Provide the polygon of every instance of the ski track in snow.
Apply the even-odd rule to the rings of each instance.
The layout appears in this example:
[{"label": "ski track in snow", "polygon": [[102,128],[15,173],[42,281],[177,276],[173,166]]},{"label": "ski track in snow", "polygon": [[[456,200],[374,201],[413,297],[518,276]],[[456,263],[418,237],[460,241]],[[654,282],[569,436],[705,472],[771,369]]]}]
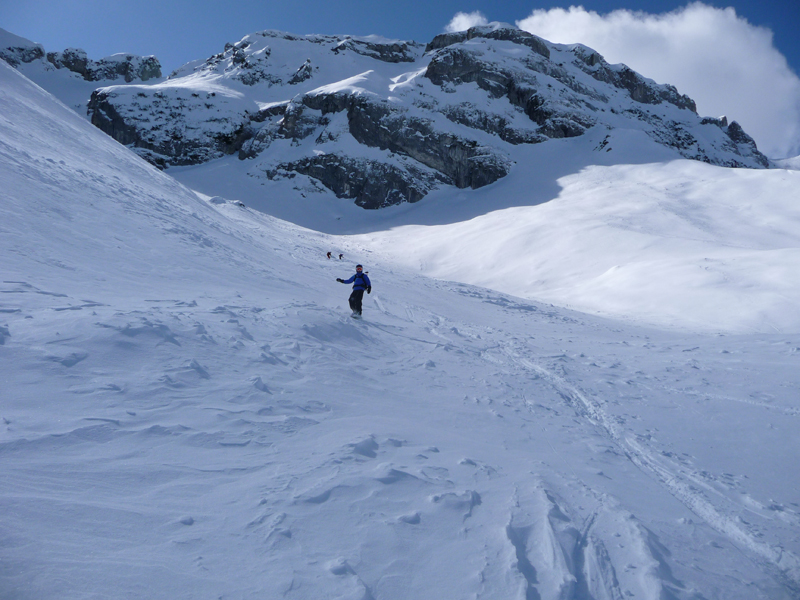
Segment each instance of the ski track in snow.
[{"label": "ski track in snow", "polygon": [[[707,477],[685,465],[680,465],[649,448],[642,437],[629,435],[603,410],[602,403],[590,397],[551,370],[522,357],[522,352],[505,346],[502,351],[512,362],[535,373],[549,383],[567,405],[593,424],[601,428],[612,442],[619,447],[628,459],[640,469],[653,475],[674,496],[717,531],[731,539],[734,543],[760,557],[768,568],[784,581],[789,589],[800,590],[800,563],[796,555],[778,546],[772,546],[758,540],[763,535],[756,531],[750,531],[746,521],[725,515],[723,509],[714,505],[703,493],[703,489],[714,492],[713,488],[706,483]],[[773,405],[721,396],[716,396],[723,399],[737,401],[768,409],[776,409]],[[787,521],[797,526],[800,522],[795,514],[786,516]],[[797,416],[797,410],[792,408],[778,409],[788,415]],[[665,391],[674,392],[679,391],[668,387]]]},{"label": "ski track in snow", "polygon": [[[342,367],[377,390],[378,376],[395,380],[405,369],[436,373],[428,384],[446,389],[447,370],[434,355],[455,355],[477,368],[543,382],[553,391],[551,409],[565,405],[700,518],[758,560],[791,590],[796,589],[796,556],[764,542],[702,493],[703,476],[651,449],[641,437],[633,436],[605,410],[603,401],[587,395],[563,375],[573,364],[566,354],[533,355],[527,342],[503,329],[456,321],[419,306],[386,303],[376,290],[366,321],[354,323],[341,313],[303,300],[270,306],[227,303],[206,307],[194,300],[145,300],[145,307],[127,312],[21,282],[5,281],[1,291],[8,296],[39,296],[38,308],[24,301],[11,326],[9,340],[24,336],[24,317],[51,322],[60,330],[55,338],[31,351],[69,371],[93,361],[93,344],[151,351],[161,371],[142,372],[132,379],[113,367],[70,378],[69,394],[99,398],[116,395],[135,400],[121,416],[110,402],[107,411],[81,417],[58,433],[3,443],[0,452],[8,455],[40,447],[69,455],[85,444],[123,444],[126,439],[172,440],[205,453],[244,452],[245,461],[235,468],[213,461],[200,466],[188,455],[176,463],[173,458],[151,475],[153,485],[164,485],[188,470],[199,483],[207,474],[243,490],[267,473],[269,484],[256,485],[261,502],[246,524],[224,526],[264,540],[264,558],[301,551],[294,541],[361,506],[380,506],[344,520],[343,525],[366,534],[362,543],[380,548],[378,555],[392,555],[369,522],[377,518],[394,530],[435,522],[438,529],[482,530],[499,514],[505,514],[504,541],[486,549],[481,561],[469,563],[478,578],[467,582],[481,599],[498,597],[494,585],[501,578],[522,598],[625,598],[627,591],[646,598],[680,591],[683,585],[663,577],[669,561],[654,536],[613,497],[580,481],[573,471],[513,480],[506,499],[493,508],[493,518],[468,525],[487,509],[486,481],[501,478],[503,468],[462,456],[456,470],[475,470],[472,484],[443,460],[435,437],[422,444],[370,432],[340,444],[339,451],[308,459],[280,451],[282,441],[336,419],[346,406],[291,397],[315,377],[319,386],[349,379],[337,373]],[[365,598],[400,597],[399,576],[378,575],[362,555],[337,555],[326,541],[314,555],[336,582],[330,589],[336,596]],[[587,325],[556,309],[523,310],[471,288],[467,297],[507,314],[512,312],[558,324]],[[515,400],[494,393],[474,398],[496,419],[510,420],[520,407],[534,417],[538,409],[523,397]],[[278,583],[279,597],[305,597],[299,576]],[[174,517],[181,527],[196,529],[204,515],[185,511]],[[63,316],[92,313],[93,329],[88,337],[78,321]],[[12,489],[29,490],[42,477],[18,476]],[[432,283],[433,292],[463,296],[464,288]],[[194,545],[214,532],[176,537],[176,543]],[[241,358],[222,366],[210,358],[223,350]],[[110,489],[87,470],[82,476],[95,489]],[[234,395],[229,387],[232,375],[247,381]],[[61,502],[75,494],[65,481],[59,485]],[[221,393],[228,399],[216,405],[201,399]],[[390,351],[380,359],[368,357],[378,345]],[[389,569],[390,573],[423,567],[409,563]],[[267,461],[256,460],[251,449],[266,453]],[[623,555],[609,543],[613,540],[627,549]],[[199,562],[222,561],[219,555]],[[139,512],[135,500],[127,511]],[[229,371],[220,383],[220,370]],[[575,461],[570,453],[560,458]]]},{"label": "ski track in snow", "polygon": [[[680,465],[647,447],[646,441],[640,436],[627,435],[622,429],[604,410],[601,402],[589,396],[552,371],[523,357],[519,350],[508,347],[503,350],[511,361],[539,375],[555,389],[564,402],[580,415],[602,429],[610,440],[639,468],[654,475],[670,493],[716,530],[731,539],[734,543],[760,557],[768,568],[785,581],[786,585],[796,593],[800,588],[800,562],[796,555],[781,548],[759,541],[760,533],[749,531],[746,522],[726,516],[723,509],[717,507],[704,495],[702,490],[714,491],[705,481],[706,477],[685,465]],[[736,399],[731,399],[771,410],[776,408],[768,404]],[[778,409],[788,415],[797,416],[797,410],[792,408]],[[796,526],[800,523],[796,515],[790,515],[787,520]],[[717,398],[730,399],[722,395]],[[672,393],[678,390],[666,389]]]},{"label": "ski track in snow", "polygon": [[[637,467],[653,474],[669,491],[692,511],[719,532],[727,536],[735,543],[759,556],[783,578],[791,589],[800,592],[800,561],[797,556],[779,547],[773,547],[758,540],[759,534],[751,532],[726,515],[704,496],[700,488],[708,489],[703,476],[684,465],[680,466],[649,449],[643,440],[624,435],[603,409],[600,402],[588,396],[552,372],[512,352],[508,352],[510,358],[541,376],[554,387],[566,403],[578,413],[603,429],[609,437]],[[799,523],[796,519],[792,519],[795,525]],[[765,406],[758,403],[751,403],[757,406]],[[797,411],[786,411],[795,415]]]}]

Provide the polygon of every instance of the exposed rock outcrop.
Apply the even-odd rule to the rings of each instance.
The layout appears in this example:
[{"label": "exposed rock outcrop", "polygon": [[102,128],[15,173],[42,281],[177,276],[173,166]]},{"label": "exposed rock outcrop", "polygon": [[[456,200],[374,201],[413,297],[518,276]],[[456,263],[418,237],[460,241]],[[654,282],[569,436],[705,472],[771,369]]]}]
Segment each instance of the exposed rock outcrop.
[{"label": "exposed rock outcrop", "polygon": [[432,189],[436,188],[441,179],[436,173],[408,165],[402,166],[381,161],[350,157],[337,153],[319,155],[308,157],[289,163],[282,163],[265,171],[269,180],[284,177],[292,178],[297,174],[310,176],[319,181],[338,196],[353,199],[357,205],[367,209],[377,209],[405,202],[413,203],[421,199]]},{"label": "exposed rock outcrop", "polygon": [[0,47],[0,59],[4,60],[13,67],[17,68],[22,64],[30,63],[36,60],[40,60],[44,58],[45,54],[44,48],[40,45],[31,43],[27,44],[12,43],[6,47]]},{"label": "exposed rock outcrop", "polygon": [[547,43],[543,39],[528,32],[519,29],[508,27],[478,26],[461,32],[447,33],[436,36],[426,47],[426,52],[440,49],[457,44],[479,37],[492,40],[509,41],[529,48],[545,58],[550,59],[550,50]]},{"label": "exposed rock outcrop", "polygon": [[686,95],[681,95],[673,85],[660,85],[643,77],[625,65],[610,65],[596,52],[582,45],[575,45],[572,51],[578,59],[574,64],[597,80],[608,83],[618,88],[627,90],[634,101],[647,104],[658,104],[665,102],[696,113],[696,103]]},{"label": "exposed rock outcrop", "polygon": [[297,71],[288,82],[291,85],[295,85],[302,82],[307,80],[312,76],[313,70],[310,59],[307,59],[298,69]]},{"label": "exposed rock outcrop", "polygon": [[358,142],[368,146],[403,154],[444,175],[451,184],[461,188],[478,188],[493,182],[507,174],[511,163],[493,149],[482,145],[475,141],[436,129],[433,120],[410,115],[408,111],[397,108],[387,101],[376,101],[367,96],[335,94],[317,94],[303,96],[303,104],[322,113],[335,112],[346,110],[350,133]]},{"label": "exposed rock outcrop", "polygon": [[[694,102],[670,85],[657,84],[622,65],[610,65],[598,53],[582,45],[558,45],[512,27],[490,26],[437,36],[424,49],[419,44],[372,37],[330,36],[295,36],[269,30],[249,35],[208,59],[185,65],[158,86],[114,86],[95,91],[89,105],[92,122],[161,167],[200,163],[232,153],[251,162],[250,176],[272,179],[306,177],[368,209],[399,202],[415,202],[439,185],[477,189],[498,181],[514,169],[513,148],[582,136],[593,130],[635,129],[679,156],[726,166],[765,167],[769,162],[737,124],[698,118]],[[81,56],[61,57],[61,62],[81,69]]]},{"label": "exposed rock outcrop", "polygon": [[14,67],[19,69],[32,63],[38,63],[38,67],[44,71],[64,69],[79,74],[85,81],[115,81],[121,78],[127,83],[135,81],[146,81],[161,78],[161,69],[159,61],[153,56],[144,57],[131,54],[118,54],[96,61],[89,59],[85,51],[81,49],[69,48],[61,52],[45,52],[43,46],[0,29],[0,57]]},{"label": "exposed rock outcrop", "polygon": [[[336,141],[342,133],[328,130],[331,121],[329,115],[339,113],[346,114],[346,132],[364,146],[384,150],[410,158],[437,173],[436,180],[461,188],[478,188],[493,182],[507,174],[511,165],[510,161],[494,149],[481,145],[476,141],[437,130],[432,120],[412,116],[384,101],[377,101],[367,97],[344,94],[317,94],[304,96],[301,102],[291,102],[286,107],[282,118],[261,129],[240,151],[240,158],[252,158],[263,152],[277,139],[291,140],[296,143],[316,134],[318,141]],[[417,187],[410,182],[404,183],[400,195],[379,194],[374,202],[364,199],[363,186],[345,186],[328,177],[316,177],[324,182],[333,181],[335,185],[325,185],[339,194],[350,194],[344,190],[359,188],[360,205],[370,208],[383,206],[386,197],[400,197],[411,203],[424,196],[417,191],[430,189],[430,182]],[[337,167],[342,168],[367,163],[344,160],[339,152],[324,159],[313,158],[282,165],[281,169],[290,170],[295,166],[304,174],[319,173],[321,165],[330,170],[334,155]],[[402,176],[392,167],[385,170],[397,182],[409,173],[418,175],[422,170],[406,168]],[[361,175],[353,172],[354,179],[361,179]],[[372,172],[381,171],[373,163]]]},{"label": "exposed rock outcrop", "polygon": [[[161,168],[173,165],[197,164],[239,151],[243,144],[252,134],[250,127],[251,117],[249,113],[239,115],[235,112],[229,117],[211,118],[205,122],[195,120],[187,106],[205,101],[207,107],[214,107],[209,101],[215,97],[210,94],[189,93],[185,90],[168,90],[155,92],[152,96],[139,92],[146,102],[143,106],[133,102],[120,103],[116,101],[120,93],[127,90],[118,86],[98,89],[92,93],[88,106],[91,122],[119,142],[146,151],[143,156]],[[197,135],[186,135],[193,131]]]},{"label": "exposed rock outcrop", "polygon": [[354,38],[348,36],[332,49],[334,53],[349,51],[381,61],[390,63],[413,62],[417,60],[421,45],[413,42],[382,41],[374,35],[369,38]]},{"label": "exposed rock outcrop", "polygon": [[[512,105],[520,107],[529,118],[541,128],[538,133],[546,138],[559,138],[579,136],[595,123],[593,119],[576,111],[565,110],[556,97],[554,102],[548,102],[549,98],[541,92],[534,77],[518,68],[504,68],[485,61],[480,50],[470,50],[459,47],[445,47],[433,57],[425,73],[425,77],[446,90],[467,83],[475,83],[493,98],[506,97]],[[446,114],[458,114],[458,111],[448,110]]]},{"label": "exposed rock outcrop", "polygon": [[[735,148],[738,153],[745,157],[749,158],[765,168],[769,167],[770,162],[758,149],[755,140],[745,132],[738,123],[734,121],[727,125],[727,119],[723,116],[717,125],[723,130],[730,139],[732,143],[731,148]],[[748,166],[743,162],[735,166]]]},{"label": "exposed rock outcrop", "polygon": [[118,54],[95,61],[88,59],[86,52],[80,49],[70,48],[62,52],[47,52],[47,60],[57,68],[65,68],[79,74],[87,81],[111,81],[121,78],[128,83],[135,81],[145,81],[161,78],[161,69],[159,61],[153,56],[144,57],[130,54]]}]

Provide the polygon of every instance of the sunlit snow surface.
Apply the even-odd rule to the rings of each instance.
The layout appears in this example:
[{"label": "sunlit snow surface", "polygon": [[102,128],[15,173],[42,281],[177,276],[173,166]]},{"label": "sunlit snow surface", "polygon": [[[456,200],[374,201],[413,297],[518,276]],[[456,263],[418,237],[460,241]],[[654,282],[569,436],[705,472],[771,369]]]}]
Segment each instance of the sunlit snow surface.
[{"label": "sunlit snow surface", "polygon": [[[318,234],[219,198],[201,198],[135,157],[11,69],[0,63],[0,251],[3,257],[0,308],[0,597],[16,599],[109,598],[595,599],[660,598],[790,599],[800,597],[800,439],[800,339],[792,307],[773,310],[769,324],[785,309],[788,325],[742,334],[744,283],[796,299],[798,283],[781,270],[796,254],[796,204],[774,193],[793,172],[737,172],[685,164],[603,167],[560,177],[554,201],[479,213],[473,201],[453,196],[454,212],[474,219],[447,223],[432,203],[385,212],[387,223],[420,208],[407,229],[349,237]],[[455,279],[468,269],[479,283],[509,292],[531,280],[525,271],[502,272],[517,253],[574,283],[577,304],[603,288],[595,279],[580,280],[584,264],[557,262],[567,249],[588,263],[618,256],[635,237],[645,262],[657,251],[675,262],[663,275],[665,285],[683,286],[682,266],[699,254],[740,265],[739,279],[707,282],[702,273],[681,308],[658,286],[640,290],[641,302],[690,313],[677,327],[647,326],[597,317],[471,285],[431,279],[419,271]],[[374,284],[361,322],[351,320],[346,306],[348,290],[334,279],[351,275],[354,262],[364,263]],[[751,212],[706,193],[703,184],[749,190]],[[613,259],[608,277],[633,294],[639,266]],[[464,241],[462,261],[424,232],[440,226],[443,241]],[[714,298],[716,333],[709,333],[706,292]],[[495,226],[495,246],[470,236]],[[615,205],[611,186],[596,188],[602,177],[621,181]],[[546,230],[551,215],[570,239]],[[344,203],[321,209],[356,215]],[[641,190],[646,204],[634,206],[631,189]],[[723,252],[736,231],[741,245]],[[677,218],[705,215],[704,225]],[[676,220],[667,237],[662,224]],[[596,312],[616,312],[601,302]],[[603,234],[615,227],[622,239]]]},{"label": "sunlit snow surface", "polygon": [[[731,169],[685,160],[640,165],[593,166],[556,180],[560,189],[547,204],[504,208],[460,222],[430,226],[413,225],[361,237],[384,255],[431,276],[468,283],[622,319],[707,331],[728,332],[800,332],[800,171]],[[528,194],[524,177],[495,187],[494,193],[524,199]]]}]

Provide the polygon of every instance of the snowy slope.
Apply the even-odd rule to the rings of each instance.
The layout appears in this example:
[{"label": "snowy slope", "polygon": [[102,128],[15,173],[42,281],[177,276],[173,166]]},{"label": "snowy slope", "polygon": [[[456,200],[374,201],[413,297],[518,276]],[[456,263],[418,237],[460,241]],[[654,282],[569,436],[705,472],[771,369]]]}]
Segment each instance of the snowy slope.
[{"label": "snowy slope", "polygon": [[781,168],[792,170],[800,170],[800,156],[789,158],[773,161]]},{"label": "snowy slope", "polygon": [[[515,295],[624,319],[696,330],[735,332],[800,332],[800,172],[788,170],[727,169],[685,160],[641,164],[597,165],[553,179],[554,189],[545,191],[547,203],[536,203],[538,193],[523,178],[501,183],[458,209],[451,204],[447,222],[433,206],[436,198],[414,215],[415,224],[377,231],[357,238],[383,257],[419,270],[425,275],[488,287]],[[495,196],[517,198],[521,205],[529,198],[533,206],[493,207]],[[558,156],[542,156],[543,161],[557,163]]]},{"label": "snowy slope", "polygon": [[[616,131],[613,135],[586,136],[517,149],[511,156],[519,167],[500,181],[479,190],[459,191],[449,188],[433,191],[420,202],[368,212],[311,186],[294,189],[285,182],[260,182],[246,176],[249,162],[230,157],[204,165],[169,170],[172,175],[189,186],[214,194],[225,194],[276,217],[333,234],[360,234],[352,241],[386,259],[432,277],[489,287],[509,294],[647,324],[716,332],[797,332],[800,327],[800,195],[796,169],[728,169],[677,158],[639,132]],[[605,140],[608,151],[595,150]]]},{"label": "snowy slope", "polygon": [[[375,37],[295,36],[271,30],[250,35],[207,60],[188,64],[163,82],[107,87],[101,94],[114,99],[125,127],[148,132],[137,150],[154,162],[168,164],[159,153],[167,147],[191,161],[203,161],[241,146],[240,155],[169,171],[178,179],[207,194],[234,197],[263,212],[315,229],[334,233],[377,232],[371,239],[394,259],[433,276],[479,285],[582,310],[646,322],[725,331],[793,331],[797,329],[797,195],[793,176],[783,171],[764,173],[718,169],[676,160],[681,154],[723,163],[748,164],[747,145],[735,145],[721,122],[702,120],[686,107],[692,103],[669,86],[655,84],[617,65],[608,65],[587,47],[550,44],[531,35],[495,26],[435,39],[425,55],[420,45]],[[343,98],[367,98],[403,111],[405,121],[386,123],[384,128],[415,133],[410,138],[443,136],[441,141],[472,140],[500,165],[500,181],[460,196],[436,168],[421,164],[402,151],[370,146],[353,136],[354,111],[320,110],[316,103],[338,103]],[[506,98],[486,91],[500,74],[519,86],[538,84],[537,97],[556,115],[539,125]],[[22,56],[20,64],[63,99],[67,88],[56,77],[77,78],[77,74]],[[416,210],[399,209],[379,216],[354,211],[347,196],[378,197],[377,205],[427,196]],[[540,141],[566,121],[573,128],[593,125],[577,137]],[[43,53],[34,43],[4,32],[0,45]],[[405,224],[449,225],[385,235],[380,232]],[[445,147],[413,148],[403,149],[435,158]],[[448,63],[454,56],[470,65],[472,72]],[[638,84],[630,89],[613,78],[623,76]],[[416,131],[417,124],[430,121],[433,129]],[[547,59],[524,44],[539,44]],[[791,169],[791,159],[773,164]],[[652,105],[647,97],[666,99]]]},{"label": "snowy slope", "polygon": [[[317,234],[217,198],[203,200],[118,145],[7,66],[0,64],[0,250],[4,258],[0,303],[0,596],[11,598],[463,598],[705,598],[790,600],[800,594],[800,511],[794,466],[800,459],[797,430],[800,340],[797,333],[715,336],[635,327],[467,285],[431,280],[361,248],[361,240]],[[374,283],[362,323],[345,316],[347,289],[333,280],[349,274],[354,260],[365,263]],[[326,250],[345,252],[344,262],[325,260]]]}]

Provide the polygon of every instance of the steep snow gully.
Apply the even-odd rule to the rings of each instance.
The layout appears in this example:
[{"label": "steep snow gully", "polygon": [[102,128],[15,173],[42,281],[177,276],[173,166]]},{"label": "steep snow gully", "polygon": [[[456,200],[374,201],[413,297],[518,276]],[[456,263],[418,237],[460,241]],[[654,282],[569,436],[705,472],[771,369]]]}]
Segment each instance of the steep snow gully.
[{"label": "steep snow gully", "polygon": [[[288,224],[221,198],[200,197],[152,168],[12,71],[0,65],[0,184],[6,192],[0,207],[0,249],[4,258],[0,301],[0,598],[251,598],[617,600],[628,599],[795,599],[800,597],[800,509],[796,476],[800,333],[712,334],[660,329],[609,320],[460,283],[434,280],[385,260],[353,238],[328,236]],[[355,261],[367,265],[373,285],[361,323],[346,316],[347,290],[334,279],[348,274]],[[344,253],[348,262],[324,258],[331,248]]]}]

